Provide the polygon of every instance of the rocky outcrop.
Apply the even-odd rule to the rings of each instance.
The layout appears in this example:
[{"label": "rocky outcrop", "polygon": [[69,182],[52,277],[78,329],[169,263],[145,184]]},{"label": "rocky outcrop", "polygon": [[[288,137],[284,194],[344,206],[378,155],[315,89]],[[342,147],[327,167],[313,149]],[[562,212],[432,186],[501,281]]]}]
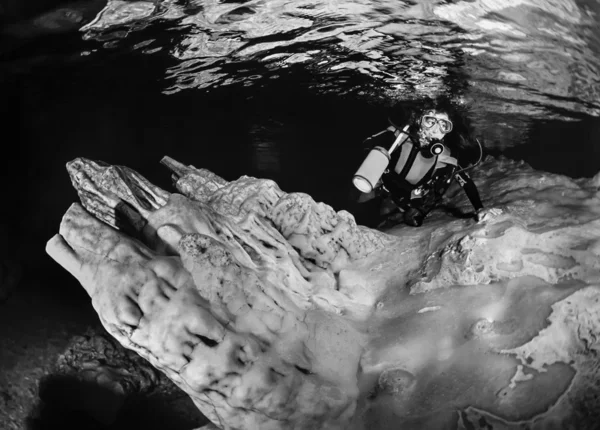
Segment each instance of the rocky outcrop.
[{"label": "rocky outcrop", "polygon": [[[104,327],[125,347],[132,349],[181,388],[218,429],[315,429],[470,428],[480,426],[546,428],[552,422],[563,428],[586,428],[596,389],[600,324],[598,243],[600,216],[597,181],[577,180],[540,173],[517,163],[487,159],[475,176],[488,210],[477,222],[434,213],[420,229],[396,228],[387,234],[357,226],[349,212],[337,211],[300,193],[286,194],[272,181],[246,177],[229,182],[208,171],[184,165],[167,157],[162,162],[172,170],[177,193],[167,193],[130,169],[82,159],[71,161],[67,168],[82,203],[72,205],[64,216],[59,233],[48,242],[47,252],[76,277],[88,293]],[[460,194],[448,193],[458,206],[468,204]]]},{"label": "rocky outcrop", "polygon": [[284,195],[273,182],[246,178],[230,185],[213,175],[197,178],[203,173],[178,165],[179,185],[191,198],[162,191],[131,170],[80,159],[68,164],[68,171],[84,205],[74,204],[65,215],[59,235],[49,242],[47,251],[82,283],[107,330],[127,347],[139,353],[187,392],[206,416],[216,423],[227,423],[228,428],[343,428],[353,415],[358,394],[357,375],[362,336],[341,314],[358,313],[372,305],[363,295],[352,294],[354,286],[341,271],[391,242],[393,238],[357,227],[349,213],[338,214],[324,204],[317,204],[307,195]]},{"label": "rocky outcrop", "polygon": [[[144,428],[160,428],[167,423],[170,428],[187,429],[204,424],[208,421],[197,409],[186,394],[181,392],[168,378],[133,351],[124,348],[100,327],[90,328],[84,333],[73,337],[66,348],[58,357],[47,376],[39,382],[40,401],[27,420],[31,428],[57,428],[71,425],[76,421],[81,428],[99,428],[105,426],[112,428],[128,428],[131,423]],[[141,410],[145,416],[138,416]]]}]

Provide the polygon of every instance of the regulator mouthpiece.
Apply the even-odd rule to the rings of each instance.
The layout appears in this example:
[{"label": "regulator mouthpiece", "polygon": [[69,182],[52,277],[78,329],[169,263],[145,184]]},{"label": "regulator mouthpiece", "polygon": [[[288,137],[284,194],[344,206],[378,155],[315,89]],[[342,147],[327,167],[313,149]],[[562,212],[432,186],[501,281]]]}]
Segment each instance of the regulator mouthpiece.
[{"label": "regulator mouthpiece", "polygon": [[437,142],[432,145],[431,144],[430,151],[432,155],[439,155],[444,151],[444,147],[442,143]]},{"label": "regulator mouthpiece", "polygon": [[428,158],[442,154],[444,150],[444,146],[441,142],[437,142],[427,146],[421,147],[420,151],[423,157]]}]

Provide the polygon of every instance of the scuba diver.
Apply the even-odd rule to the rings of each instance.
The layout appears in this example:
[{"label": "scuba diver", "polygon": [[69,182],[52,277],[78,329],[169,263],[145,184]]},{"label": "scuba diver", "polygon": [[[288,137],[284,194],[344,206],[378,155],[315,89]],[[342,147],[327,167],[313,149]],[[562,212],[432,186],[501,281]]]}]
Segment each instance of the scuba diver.
[{"label": "scuba diver", "polygon": [[[366,139],[365,144],[372,149],[353,179],[354,186],[372,197],[380,196],[384,201],[384,208],[381,215],[388,216],[397,211],[403,212],[403,221],[410,226],[421,226],[426,216],[439,202],[454,178],[463,189],[478,215],[483,207],[477,188],[463,166],[475,167],[481,160],[482,154],[481,145],[469,139],[468,126],[446,99],[422,102],[420,106],[412,106],[408,109],[399,109],[397,104],[394,109],[398,117],[389,117],[390,127]],[[479,159],[474,165],[471,161],[472,151],[477,145],[479,149]],[[393,203],[389,209],[385,213],[385,203],[391,199]]]}]

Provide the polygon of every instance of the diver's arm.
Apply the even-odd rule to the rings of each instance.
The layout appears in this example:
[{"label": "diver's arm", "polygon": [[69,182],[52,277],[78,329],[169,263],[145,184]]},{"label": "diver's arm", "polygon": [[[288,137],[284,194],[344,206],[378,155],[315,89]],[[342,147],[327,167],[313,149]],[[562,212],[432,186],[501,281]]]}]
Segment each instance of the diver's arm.
[{"label": "diver's arm", "polygon": [[462,171],[455,174],[454,176],[458,183],[464,190],[471,203],[477,212],[484,208],[480,198],[479,194],[474,182],[466,172]]}]

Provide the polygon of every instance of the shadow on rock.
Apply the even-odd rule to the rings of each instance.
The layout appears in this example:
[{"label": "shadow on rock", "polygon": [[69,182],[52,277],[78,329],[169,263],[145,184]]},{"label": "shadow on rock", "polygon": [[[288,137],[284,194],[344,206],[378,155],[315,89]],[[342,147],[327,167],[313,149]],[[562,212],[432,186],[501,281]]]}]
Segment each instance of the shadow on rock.
[{"label": "shadow on rock", "polygon": [[39,389],[40,401],[27,420],[25,429],[30,430],[71,429],[110,430],[138,428],[153,429],[161,429],[169,428],[174,430],[195,428],[208,423],[207,419],[199,413],[188,396],[183,393],[167,395],[136,395],[124,397],[96,383],[85,381],[71,375],[51,375],[41,380]]}]

